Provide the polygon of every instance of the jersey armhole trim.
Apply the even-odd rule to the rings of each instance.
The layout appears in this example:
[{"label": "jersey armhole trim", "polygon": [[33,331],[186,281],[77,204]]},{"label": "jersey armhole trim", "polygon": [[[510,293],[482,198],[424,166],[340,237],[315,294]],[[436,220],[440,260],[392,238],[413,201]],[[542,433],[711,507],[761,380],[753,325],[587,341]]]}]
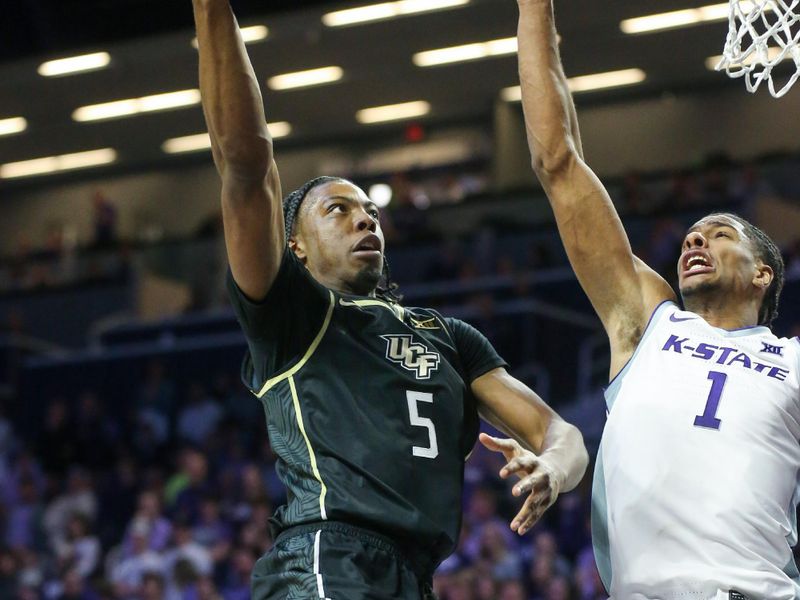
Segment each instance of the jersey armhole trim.
[{"label": "jersey armhole trim", "polygon": [[329,290],[329,306],[323,323],[318,333],[302,358],[292,367],[286,371],[268,380],[255,395],[260,399],[275,385],[297,373],[308,361],[317,349],[329,326],[335,305],[333,293]]},{"label": "jersey armhole trim", "polygon": [[619,372],[613,377],[604,391],[608,412],[612,408],[614,401],[618,393],[625,375],[630,369],[635,359],[647,338],[654,328],[655,323],[668,307],[677,307],[676,303],[672,300],[664,300],[654,309],[643,332],[642,336],[631,356]]}]

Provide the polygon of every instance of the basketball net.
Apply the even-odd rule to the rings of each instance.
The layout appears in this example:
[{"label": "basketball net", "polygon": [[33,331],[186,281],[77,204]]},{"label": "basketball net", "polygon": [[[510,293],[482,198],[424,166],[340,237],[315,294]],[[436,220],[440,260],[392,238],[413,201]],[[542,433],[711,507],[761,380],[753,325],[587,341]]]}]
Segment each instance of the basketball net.
[{"label": "basketball net", "polygon": [[[800,75],[800,15],[797,10],[800,0],[730,0],[729,29],[721,60],[715,69],[719,71],[723,70],[732,78],[744,77],[747,90],[753,94],[765,80],[772,96],[778,98],[786,94]],[[772,76],[772,69],[784,60],[792,60],[796,70],[778,90]]]}]

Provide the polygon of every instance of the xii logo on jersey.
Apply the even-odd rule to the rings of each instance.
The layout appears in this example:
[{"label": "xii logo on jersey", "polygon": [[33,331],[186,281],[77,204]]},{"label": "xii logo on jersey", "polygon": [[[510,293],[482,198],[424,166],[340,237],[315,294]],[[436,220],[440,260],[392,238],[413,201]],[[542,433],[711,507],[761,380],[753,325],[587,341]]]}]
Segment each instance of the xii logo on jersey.
[{"label": "xii logo on jersey", "polygon": [[424,345],[414,341],[412,335],[404,334],[382,335],[381,337],[388,342],[386,356],[390,361],[401,365],[406,370],[415,372],[417,379],[429,379],[431,374],[438,368],[440,360],[440,354],[431,351]]}]

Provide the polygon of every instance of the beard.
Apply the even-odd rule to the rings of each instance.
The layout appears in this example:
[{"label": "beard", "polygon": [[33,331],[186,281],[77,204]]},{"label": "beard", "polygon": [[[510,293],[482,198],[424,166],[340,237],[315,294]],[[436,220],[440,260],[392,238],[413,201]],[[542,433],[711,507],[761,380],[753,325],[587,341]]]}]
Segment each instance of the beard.
[{"label": "beard", "polygon": [[367,296],[372,294],[376,289],[383,275],[382,268],[382,260],[379,266],[366,265],[356,274],[355,279],[352,283],[353,290],[359,295]]},{"label": "beard", "polygon": [[680,294],[684,305],[687,309],[694,304],[701,303],[703,299],[710,297],[719,292],[720,288],[716,282],[710,281],[705,281],[688,288],[680,289]]}]

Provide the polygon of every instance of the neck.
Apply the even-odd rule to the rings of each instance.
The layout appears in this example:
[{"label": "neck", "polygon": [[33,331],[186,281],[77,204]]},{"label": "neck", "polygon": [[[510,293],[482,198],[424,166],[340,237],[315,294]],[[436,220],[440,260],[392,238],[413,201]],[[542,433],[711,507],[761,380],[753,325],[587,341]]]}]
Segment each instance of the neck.
[{"label": "neck", "polygon": [[686,309],[699,315],[712,326],[727,330],[740,329],[757,326],[759,322],[759,306],[753,302],[749,302],[743,305],[722,299],[710,298],[684,299]]},{"label": "neck", "polygon": [[344,281],[338,280],[330,280],[320,277],[315,277],[316,280],[324,286],[336,292],[349,295],[353,295],[369,297],[376,297],[376,291],[374,288],[370,290],[361,289],[356,286]]}]

